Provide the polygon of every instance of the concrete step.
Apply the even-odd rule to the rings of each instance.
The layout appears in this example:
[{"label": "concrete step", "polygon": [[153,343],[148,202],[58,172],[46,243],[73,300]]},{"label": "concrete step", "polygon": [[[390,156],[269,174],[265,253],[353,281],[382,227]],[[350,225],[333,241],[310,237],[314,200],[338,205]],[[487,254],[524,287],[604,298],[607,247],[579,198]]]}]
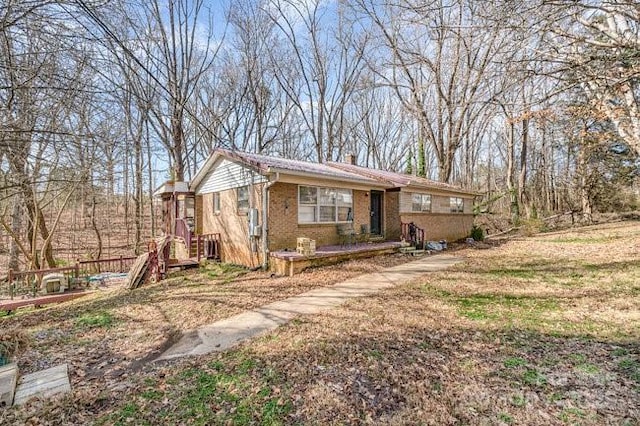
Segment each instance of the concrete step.
[{"label": "concrete step", "polygon": [[68,373],[68,366],[66,363],[51,368],[25,375],[21,377],[16,388],[15,397],[15,405],[20,405],[34,397],[49,398],[53,396],[70,392],[71,388]]},{"label": "concrete step", "polygon": [[18,375],[18,368],[15,363],[11,363],[0,367],[0,408],[11,407],[13,404]]},{"label": "concrete step", "polygon": [[412,246],[408,246],[410,247],[401,247],[399,250],[400,253],[411,253],[416,250],[416,247]]}]

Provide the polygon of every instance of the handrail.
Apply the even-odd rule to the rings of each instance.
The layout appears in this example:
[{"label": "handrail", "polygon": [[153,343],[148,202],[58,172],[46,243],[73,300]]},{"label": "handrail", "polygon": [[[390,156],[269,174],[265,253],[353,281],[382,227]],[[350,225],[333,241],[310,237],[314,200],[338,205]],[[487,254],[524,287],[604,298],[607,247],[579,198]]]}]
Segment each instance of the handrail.
[{"label": "handrail", "polygon": [[198,262],[203,257],[207,259],[220,259],[220,243],[221,239],[219,233],[211,233],[209,234],[199,234],[195,235],[196,239],[196,255]]},{"label": "handrail", "polygon": [[185,218],[176,218],[175,227],[175,233],[176,237],[180,237],[185,241],[186,247],[191,247],[192,234],[189,226]]},{"label": "handrail", "polygon": [[412,222],[409,223],[401,222],[402,232],[402,237],[405,241],[409,241],[413,244],[420,248],[424,248],[425,240],[425,235],[424,230],[416,225]]}]

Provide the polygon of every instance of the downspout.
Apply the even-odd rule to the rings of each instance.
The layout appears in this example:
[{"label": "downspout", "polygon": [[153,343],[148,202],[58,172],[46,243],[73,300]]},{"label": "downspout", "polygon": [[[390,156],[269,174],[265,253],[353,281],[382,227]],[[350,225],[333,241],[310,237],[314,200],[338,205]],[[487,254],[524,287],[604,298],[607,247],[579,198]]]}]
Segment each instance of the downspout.
[{"label": "downspout", "polygon": [[262,265],[263,270],[267,270],[269,265],[268,258],[269,253],[268,244],[268,213],[269,191],[270,187],[274,185],[278,181],[280,176],[278,171],[276,172],[274,180],[266,184],[263,188],[263,192],[262,209],[263,207],[262,217],[263,221],[262,226],[262,254],[263,258]]}]

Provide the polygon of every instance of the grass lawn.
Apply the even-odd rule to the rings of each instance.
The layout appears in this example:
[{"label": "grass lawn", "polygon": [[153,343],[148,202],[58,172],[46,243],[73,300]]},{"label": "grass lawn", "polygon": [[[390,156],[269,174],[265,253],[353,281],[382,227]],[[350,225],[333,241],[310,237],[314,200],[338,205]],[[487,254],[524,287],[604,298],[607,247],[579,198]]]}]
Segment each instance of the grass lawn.
[{"label": "grass lawn", "polygon": [[[352,300],[342,306],[312,317],[301,317],[271,333],[228,352],[161,363],[138,362],[170,335],[260,304],[382,266],[383,261],[317,270],[297,281],[272,280],[252,274],[233,277],[238,271],[209,271],[178,277],[167,284],[87,301],[77,300],[70,306],[0,320],[0,326],[20,325],[33,336],[32,348],[22,357],[28,369],[57,351],[77,350],[83,355],[72,358],[74,392],[62,400],[31,403],[19,409],[0,411],[0,423],[63,424],[362,424],[600,424],[637,425],[640,414],[640,223],[622,222],[511,240],[490,249],[464,249],[458,253],[468,260],[447,271],[428,274],[413,282],[369,297]],[[221,287],[213,295],[206,286]],[[182,310],[187,302],[193,304],[193,309]],[[401,260],[390,257],[388,265]]]}]

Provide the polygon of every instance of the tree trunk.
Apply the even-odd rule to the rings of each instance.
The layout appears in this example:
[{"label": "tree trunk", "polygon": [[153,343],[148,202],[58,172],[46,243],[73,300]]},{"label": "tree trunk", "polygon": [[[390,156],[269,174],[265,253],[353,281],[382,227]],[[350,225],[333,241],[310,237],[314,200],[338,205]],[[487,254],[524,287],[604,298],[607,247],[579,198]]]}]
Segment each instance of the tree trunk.
[{"label": "tree trunk", "polygon": [[519,224],[520,218],[518,199],[515,186],[515,130],[513,121],[507,117],[508,122],[507,161],[507,186],[510,198],[510,212],[514,226]]},{"label": "tree trunk", "polygon": [[[23,219],[23,211],[19,202],[14,202],[11,215],[11,228],[13,235],[17,236],[21,235]],[[19,260],[20,248],[18,242],[13,238],[11,238],[9,249],[9,259],[8,268],[14,271],[19,271]],[[18,198],[19,194],[14,196]]]},{"label": "tree trunk", "polygon": [[[525,117],[522,121],[522,136],[520,156],[520,168],[518,180],[518,202],[520,207],[525,209],[526,215],[528,218],[530,214],[528,207],[526,190],[527,170],[527,155],[529,139],[529,120]],[[525,110],[525,114],[529,113]]]}]

